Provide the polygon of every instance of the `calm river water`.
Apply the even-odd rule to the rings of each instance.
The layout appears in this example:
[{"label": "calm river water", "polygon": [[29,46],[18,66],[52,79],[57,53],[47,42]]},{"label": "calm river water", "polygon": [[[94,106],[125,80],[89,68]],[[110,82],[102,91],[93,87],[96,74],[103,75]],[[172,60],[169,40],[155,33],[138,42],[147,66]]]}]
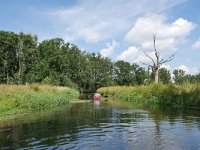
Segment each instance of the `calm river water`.
[{"label": "calm river water", "polygon": [[53,113],[41,112],[6,122],[1,122],[0,127],[0,149],[71,149],[78,150],[76,149],[87,150],[191,150],[200,150],[200,110],[196,109],[186,109],[180,108],[176,109],[156,108],[143,108],[135,107],[128,103],[123,103],[119,101],[113,101],[109,100],[100,103],[100,105],[97,105],[92,102],[90,103],[84,103],[74,104],[69,107],[62,109],[55,110]]}]

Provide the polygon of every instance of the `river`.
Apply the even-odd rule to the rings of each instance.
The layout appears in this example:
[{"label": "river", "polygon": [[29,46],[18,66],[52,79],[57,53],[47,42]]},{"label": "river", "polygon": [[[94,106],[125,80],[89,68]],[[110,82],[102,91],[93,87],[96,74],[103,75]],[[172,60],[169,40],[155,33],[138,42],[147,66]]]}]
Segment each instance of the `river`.
[{"label": "river", "polygon": [[31,114],[21,118],[11,120],[0,124],[0,149],[22,149],[20,150],[29,149],[71,149],[75,150],[79,149],[84,150],[150,150],[200,150],[200,109],[190,109],[178,108],[174,109],[170,108],[145,108],[133,106],[132,104],[119,101],[108,100],[100,103],[99,105],[92,102],[74,104],[63,109],[59,109],[49,113],[43,111]]}]

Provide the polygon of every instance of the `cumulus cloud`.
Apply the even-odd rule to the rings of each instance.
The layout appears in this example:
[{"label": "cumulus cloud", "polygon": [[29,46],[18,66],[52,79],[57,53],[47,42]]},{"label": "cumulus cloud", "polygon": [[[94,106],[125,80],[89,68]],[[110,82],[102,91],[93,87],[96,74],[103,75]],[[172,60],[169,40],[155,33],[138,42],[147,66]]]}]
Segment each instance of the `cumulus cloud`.
[{"label": "cumulus cloud", "polygon": [[200,39],[196,41],[192,46],[192,48],[196,49],[200,49]]},{"label": "cumulus cloud", "polygon": [[172,50],[176,49],[177,44],[179,44],[185,40],[186,36],[190,34],[193,29],[195,28],[195,24],[186,20],[182,18],[178,18],[178,19],[171,23],[168,23],[167,20],[166,16],[162,15],[153,14],[149,14],[142,17],[138,18],[133,26],[130,31],[126,34],[125,39],[126,41],[130,42],[130,43],[138,46],[145,50],[152,50],[153,48],[153,34],[156,34],[157,39],[156,40],[156,46],[158,51],[168,50]]},{"label": "cumulus cloud", "polygon": [[162,63],[161,68],[165,68],[169,70],[171,69],[171,66],[169,65],[163,64]]},{"label": "cumulus cloud", "polygon": [[118,44],[115,40],[114,41],[113,39],[111,44],[109,43],[107,43],[107,47],[103,49],[100,50],[100,54],[105,57],[107,57],[111,55],[112,53],[113,55],[114,50]]},{"label": "cumulus cloud", "polygon": [[94,32],[96,31],[92,32],[88,30],[85,31],[82,31],[83,34],[85,38],[85,42],[88,43],[97,43],[101,38],[101,34],[98,32]]},{"label": "cumulus cloud", "polygon": [[151,12],[162,12],[179,4],[184,2],[186,0],[155,0],[140,0],[139,4],[137,0],[133,0],[124,2],[124,0],[100,0],[102,1],[96,0],[77,0],[75,5],[69,8],[60,8],[51,10],[44,14],[44,10],[42,14],[45,15],[45,19],[49,18],[49,20],[56,28],[56,32],[60,34],[59,36],[64,36],[71,37],[67,39],[76,40],[83,40],[88,43],[95,43],[107,39],[111,39],[116,36],[122,32],[126,32],[131,26],[134,20],[140,15]]},{"label": "cumulus cloud", "polygon": [[[126,50],[125,50],[115,59],[119,60],[123,60],[131,63],[140,63],[151,64],[153,63],[151,59],[145,55],[143,51],[138,47],[130,46],[132,47],[130,47]],[[154,51],[147,51],[146,54],[152,58],[154,59],[152,60],[156,60],[155,53]],[[168,69],[169,68],[171,67],[167,65],[161,65],[164,67]],[[162,58],[161,54],[160,57],[161,58]]]},{"label": "cumulus cloud", "polygon": [[181,65],[179,66],[175,69],[180,69],[186,72],[187,73],[189,73],[189,68],[188,67],[184,65]]},{"label": "cumulus cloud", "polygon": [[[146,56],[141,50],[138,54],[137,58],[135,59],[135,63],[139,63],[152,64],[153,63],[151,59]],[[148,55],[149,56],[155,60],[156,58],[155,57],[155,53],[153,52],[146,52]]]},{"label": "cumulus cloud", "polygon": [[176,68],[174,69],[179,69],[184,70],[186,74],[195,74],[199,73],[198,69],[194,68],[190,68],[185,65],[180,65]]},{"label": "cumulus cloud", "polygon": [[129,48],[120,54],[117,58],[117,60],[123,60],[128,62],[133,63],[136,58],[137,58],[139,51],[139,49],[135,47],[129,47]]},{"label": "cumulus cloud", "polygon": [[[143,63],[152,64],[152,60],[147,57],[142,51],[146,51],[146,52],[149,56],[155,60],[155,54],[153,46],[153,34],[157,33],[156,34],[156,47],[158,52],[169,52],[170,49],[172,53],[172,51],[177,49],[177,45],[182,43],[195,27],[196,25],[182,18],[180,18],[171,23],[167,22],[167,20],[166,16],[162,15],[153,14],[149,14],[144,16],[137,19],[132,28],[128,32],[125,37],[125,40],[129,42],[133,45],[135,45],[135,47],[131,47],[126,50],[119,55],[118,58],[123,59],[130,62]],[[138,51],[133,51],[132,49],[134,48]],[[162,58],[161,54],[163,53],[160,53],[160,58]],[[131,50],[134,52],[131,54]],[[169,65],[168,68],[170,68]]]}]

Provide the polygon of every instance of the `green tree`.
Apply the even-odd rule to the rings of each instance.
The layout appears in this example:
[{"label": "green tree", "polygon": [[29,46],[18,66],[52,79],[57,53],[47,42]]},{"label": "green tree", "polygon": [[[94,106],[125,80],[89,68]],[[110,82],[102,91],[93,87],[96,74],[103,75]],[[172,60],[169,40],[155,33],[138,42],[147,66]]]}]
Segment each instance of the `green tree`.
[{"label": "green tree", "polygon": [[108,86],[113,84],[112,77],[112,73],[113,65],[110,59],[108,58],[103,57],[98,53],[93,53],[88,57],[89,65],[89,77],[88,75],[89,82],[88,80],[90,90],[94,91],[100,87],[104,86]]},{"label": "green tree", "polygon": [[175,69],[173,72],[174,76],[173,79],[176,84],[182,84],[185,80],[185,71],[181,69]]},{"label": "green tree", "polygon": [[59,38],[55,38],[55,39],[46,40],[41,42],[38,47],[38,56],[35,64],[32,68],[28,77],[31,82],[40,82],[47,77],[51,77],[52,75],[55,79],[57,76],[57,75],[62,73],[63,57],[62,49],[65,44],[64,40]]},{"label": "green tree", "polygon": [[18,42],[16,54],[18,67],[18,73],[15,74],[15,78],[17,78],[18,82],[18,84],[21,84],[26,82],[26,76],[31,69],[35,63],[38,52],[37,51],[37,40],[38,40],[37,36],[33,36],[30,34],[25,34],[21,32],[18,36]]},{"label": "green tree", "polygon": [[136,70],[136,78],[137,84],[141,85],[142,84],[146,84],[147,81],[148,83],[149,76],[147,71],[142,67],[138,67]]},{"label": "green tree", "polygon": [[16,62],[17,64],[16,55],[16,48],[18,41],[18,35],[12,32],[2,31],[0,31],[0,82],[2,83],[6,83],[8,84],[13,82],[13,79],[15,74],[17,70],[17,67]]},{"label": "green tree", "polygon": [[115,82],[119,85],[132,85],[134,84],[136,79],[135,76],[135,71],[132,69],[136,69],[128,62],[126,62],[122,60],[120,60],[115,63],[114,64],[114,73],[115,77],[114,75]]},{"label": "green tree", "polygon": [[170,71],[165,68],[160,68],[159,71],[159,81],[163,83],[163,84],[167,84],[171,82],[171,76]]}]

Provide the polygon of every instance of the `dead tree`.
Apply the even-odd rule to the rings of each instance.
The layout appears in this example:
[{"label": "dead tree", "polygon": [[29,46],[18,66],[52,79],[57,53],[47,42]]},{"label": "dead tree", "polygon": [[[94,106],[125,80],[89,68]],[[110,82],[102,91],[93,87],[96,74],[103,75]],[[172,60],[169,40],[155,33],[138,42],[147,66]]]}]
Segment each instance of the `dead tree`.
[{"label": "dead tree", "polygon": [[157,83],[159,82],[159,70],[161,65],[174,59],[174,54],[170,56],[166,59],[164,61],[163,57],[160,61],[160,55],[157,50],[156,47],[156,34],[154,34],[153,37],[153,43],[154,51],[156,59],[155,61],[152,57],[151,57],[144,51],[143,51],[146,56],[153,62],[153,65],[148,64],[144,63],[141,64],[147,65],[152,68],[153,73],[154,71],[155,77],[154,79],[156,84]]}]

